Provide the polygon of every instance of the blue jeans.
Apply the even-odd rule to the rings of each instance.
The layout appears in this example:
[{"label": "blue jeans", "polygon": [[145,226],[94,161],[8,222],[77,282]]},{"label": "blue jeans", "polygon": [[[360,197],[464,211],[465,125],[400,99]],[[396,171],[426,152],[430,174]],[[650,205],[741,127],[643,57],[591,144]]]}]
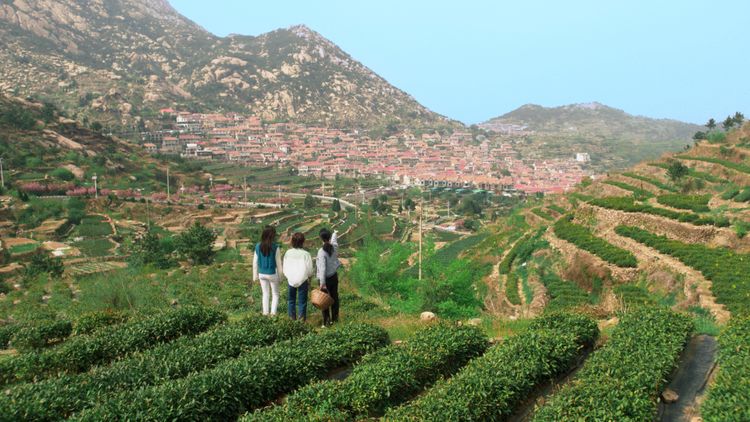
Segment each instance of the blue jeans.
[{"label": "blue jeans", "polygon": [[300,320],[306,321],[306,313],[309,285],[309,281],[306,281],[298,287],[289,286],[288,295],[288,313],[291,319],[296,320],[298,316]]}]

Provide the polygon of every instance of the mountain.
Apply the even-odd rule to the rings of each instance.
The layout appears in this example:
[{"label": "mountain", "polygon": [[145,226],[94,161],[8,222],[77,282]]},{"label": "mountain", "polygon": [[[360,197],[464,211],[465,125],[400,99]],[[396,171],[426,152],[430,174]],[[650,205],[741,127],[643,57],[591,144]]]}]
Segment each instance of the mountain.
[{"label": "mountain", "polygon": [[239,35],[217,37],[181,15],[164,0],[15,0],[0,2],[0,40],[6,47],[0,51],[0,89],[16,95],[29,95],[53,102],[64,109],[97,119],[114,118],[124,124],[134,123],[141,116],[154,116],[161,107],[182,107],[205,112],[221,110],[253,113],[267,120],[291,120],[351,127],[375,128],[396,124],[422,126],[458,125],[422,106],[407,94],[393,86],[316,32],[304,26],[281,29],[255,37]]},{"label": "mountain", "polygon": [[691,141],[693,134],[702,128],[697,125],[666,119],[656,119],[640,116],[633,116],[621,110],[595,102],[569,105],[551,108],[531,104],[525,105],[504,115],[489,120],[478,126],[488,130],[507,131],[514,124],[517,131],[523,129],[524,141],[519,143],[520,149],[526,153],[547,158],[583,152],[590,153],[593,165],[601,169],[626,168],[644,160],[655,158],[667,151],[674,151],[682,148]]}]

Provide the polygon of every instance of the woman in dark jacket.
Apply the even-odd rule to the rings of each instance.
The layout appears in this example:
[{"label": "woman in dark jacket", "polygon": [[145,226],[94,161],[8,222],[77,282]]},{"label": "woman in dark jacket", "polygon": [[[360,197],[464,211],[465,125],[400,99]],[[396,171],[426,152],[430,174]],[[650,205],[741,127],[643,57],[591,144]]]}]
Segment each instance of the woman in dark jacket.
[{"label": "woman in dark jacket", "polygon": [[325,327],[338,321],[339,315],[339,311],[338,276],[337,271],[341,264],[338,258],[338,250],[337,233],[324,228],[320,232],[320,238],[323,242],[322,246],[318,251],[316,260],[317,262],[317,274],[319,281],[321,290],[329,294],[333,298],[334,302],[330,308],[323,311],[323,323]]}]

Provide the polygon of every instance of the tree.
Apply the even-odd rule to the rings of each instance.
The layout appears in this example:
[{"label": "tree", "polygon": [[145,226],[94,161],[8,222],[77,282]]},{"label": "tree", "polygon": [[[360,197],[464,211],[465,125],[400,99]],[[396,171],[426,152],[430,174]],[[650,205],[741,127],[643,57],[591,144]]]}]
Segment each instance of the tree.
[{"label": "tree", "polygon": [[667,174],[672,181],[675,182],[685,176],[689,174],[689,168],[680,161],[672,161],[667,169]]},{"label": "tree", "polygon": [[49,123],[53,121],[55,113],[55,107],[52,103],[45,102],[41,112],[42,118],[45,123]]},{"label": "tree", "polygon": [[727,131],[731,129],[734,125],[735,123],[734,119],[730,116],[728,116],[722,124],[723,127],[725,131]]},{"label": "tree", "polygon": [[474,214],[481,214],[482,210],[481,206],[477,201],[472,198],[465,198],[461,203],[460,212],[471,215]]},{"label": "tree", "polygon": [[314,197],[312,195],[308,194],[305,198],[303,204],[304,208],[309,209],[314,208],[316,205],[316,201]]},{"label": "tree", "polygon": [[215,232],[196,221],[193,226],[176,237],[174,243],[175,249],[182,258],[188,260],[196,265],[207,265],[213,262],[215,254],[213,246],[217,236]]},{"label": "tree", "polygon": [[67,219],[70,224],[80,224],[85,214],[86,205],[84,201],[79,198],[75,197],[69,200],[67,206],[68,212]]},{"label": "tree", "polygon": [[708,121],[705,126],[710,130],[712,130],[716,127],[716,123],[715,119],[711,118]]},{"label": "tree", "polygon": [[694,134],[693,139],[697,141],[706,139],[706,133],[702,131],[699,131]]},{"label": "tree", "polygon": [[339,200],[337,199],[333,201],[331,208],[332,211],[337,212],[341,211],[341,205]]},{"label": "tree", "polygon": [[404,207],[409,210],[413,210],[412,211],[416,209],[416,205],[414,201],[410,198],[406,198],[404,202]]},{"label": "tree", "polygon": [[736,112],[733,118],[734,121],[736,125],[741,126],[744,121],[744,116],[740,111]]},{"label": "tree", "polygon": [[142,236],[136,239],[133,244],[130,259],[131,265],[137,266],[147,264],[152,264],[156,267],[161,269],[170,268],[176,264],[171,255],[174,250],[174,246],[171,238],[160,238],[153,230],[149,230]]},{"label": "tree", "polygon": [[64,264],[60,258],[52,258],[45,252],[37,252],[32,257],[30,263],[26,268],[25,273],[26,278],[32,278],[44,273],[46,273],[55,278],[60,278],[64,272]]},{"label": "tree", "polygon": [[103,127],[103,126],[100,122],[96,121],[92,123],[91,122],[90,129],[93,131],[99,133],[102,131]]},{"label": "tree", "polygon": [[57,179],[65,181],[71,181],[75,179],[75,175],[69,170],[66,168],[61,168],[63,167],[53,170],[50,174],[51,176]]}]

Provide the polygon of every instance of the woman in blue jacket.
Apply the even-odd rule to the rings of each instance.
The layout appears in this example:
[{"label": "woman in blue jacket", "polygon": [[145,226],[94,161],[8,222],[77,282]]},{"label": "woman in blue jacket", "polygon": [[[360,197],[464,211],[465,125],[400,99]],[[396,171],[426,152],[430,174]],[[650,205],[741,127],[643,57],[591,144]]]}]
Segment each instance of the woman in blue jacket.
[{"label": "woman in blue jacket", "polygon": [[279,290],[281,278],[281,274],[283,274],[280,248],[279,244],[274,242],[276,235],[275,227],[267,226],[262,233],[260,242],[256,244],[253,259],[253,281],[260,281],[262,292],[262,311],[263,315],[276,315],[279,299]]}]

